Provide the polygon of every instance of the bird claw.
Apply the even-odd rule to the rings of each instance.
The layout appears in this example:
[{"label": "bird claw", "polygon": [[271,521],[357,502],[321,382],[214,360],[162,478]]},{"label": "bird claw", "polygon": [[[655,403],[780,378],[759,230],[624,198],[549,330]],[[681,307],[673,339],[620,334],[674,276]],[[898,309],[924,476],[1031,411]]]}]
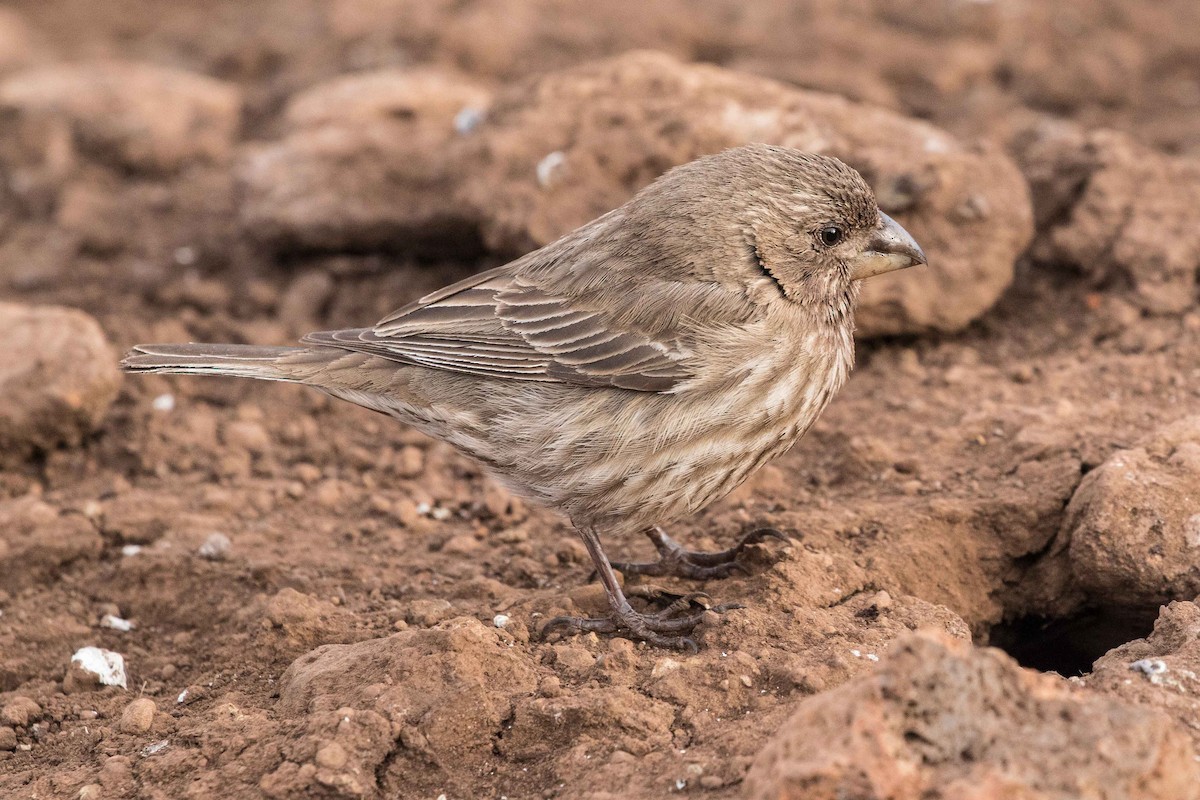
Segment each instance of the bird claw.
[{"label": "bird claw", "polygon": [[653,613],[642,613],[631,609],[625,613],[613,612],[613,616],[596,618],[569,616],[561,616],[550,619],[541,627],[540,636],[545,641],[558,630],[564,635],[587,632],[610,633],[621,631],[633,638],[660,647],[698,652],[698,644],[688,636],[709,612],[721,613],[745,607],[738,603],[724,603],[712,605],[700,601],[713,599],[705,593],[699,592],[680,595],[649,587],[631,587],[630,594],[648,599],[669,601],[665,607]]},{"label": "bird claw", "polygon": [[648,535],[658,551],[659,557],[658,561],[644,563],[614,562],[611,567],[625,574],[635,574],[655,576],[669,575],[702,580],[727,577],[736,571],[749,576],[750,570],[737,559],[751,545],[761,543],[770,537],[789,543],[791,538],[774,528],[759,528],[745,534],[737,544],[727,549],[715,552],[687,551],[660,528],[656,527],[648,530]]}]

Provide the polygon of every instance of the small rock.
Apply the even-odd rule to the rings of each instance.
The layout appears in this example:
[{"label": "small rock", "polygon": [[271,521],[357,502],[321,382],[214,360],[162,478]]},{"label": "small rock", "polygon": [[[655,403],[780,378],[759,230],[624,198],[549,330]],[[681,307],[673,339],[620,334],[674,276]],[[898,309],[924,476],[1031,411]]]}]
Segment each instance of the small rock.
[{"label": "small rock", "polygon": [[453,610],[452,604],[447,600],[440,598],[420,599],[412,602],[406,615],[406,620],[411,624],[427,627],[431,627],[448,618]]},{"label": "small rock", "polygon": [[271,441],[270,436],[264,427],[257,422],[246,420],[235,420],[227,423],[222,427],[221,436],[222,441],[226,446],[246,450],[255,454],[261,454],[269,448]]},{"label": "small rock", "polygon": [[313,499],[320,505],[327,508],[336,508],[342,501],[344,494],[341,482],[335,479],[329,479],[322,482],[316,486],[313,495]]},{"label": "small rock", "polygon": [[102,616],[99,622],[100,626],[123,632],[130,632],[134,627],[132,622],[110,613]]},{"label": "small rock", "polygon": [[223,161],[229,158],[240,125],[241,101],[239,90],[233,85],[198,74],[142,63],[111,60],[98,62],[63,64],[19,72],[0,82],[0,109],[14,113],[18,131],[47,118],[59,120],[77,132],[75,137],[84,154],[138,171],[171,172],[195,160]]},{"label": "small rock", "polygon": [[1146,676],[1152,678],[1166,673],[1168,668],[1165,662],[1160,659],[1140,659],[1129,664],[1129,668]]},{"label": "small rock", "polygon": [[231,545],[231,540],[225,534],[218,532],[213,532],[208,535],[205,540],[198,549],[197,553],[201,558],[212,561],[220,561],[225,559],[228,555]]},{"label": "small rock", "polygon": [[440,550],[444,553],[459,555],[469,555],[478,551],[482,548],[482,544],[473,534],[459,534],[452,537],[445,542]]},{"label": "small rock", "polygon": [[570,674],[578,675],[587,672],[595,665],[596,659],[585,647],[572,643],[554,645],[553,650],[555,654],[555,663],[563,668]]},{"label": "small rock", "polygon": [[28,306],[0,302],[0,330],[4,331],[6,345],[0,352],[0,396],[5,400],[0,406],[0,454],[25,455],[35,449],[45,450],[64,444],[73,446],[98,427],[115,397],[120,381],[114,354],[97,322],[81,311],[55,306]]},{"label": "small rock", "polygon": [[0,728],[0,751],[11,751],[16,749],[17,743],[17,738],[16,733],[12,727],[4,726]]},{"label": "small rock", "polygon": [[130,702],[123,711],[119,722],[119,727],[123,732],[134,734],[147,732],[152,727],[154,716],[157,710],[156,705],[150,698],[140,697]]},{"label": "small rock", "polygon": [[291,129],[281,141],[247,147],[236,174],[244,190],[242,225],[254,239],[279,249],[357,250],[400,243],[418,247],[445,249],[449,243],[473,241],[472,226],[450,190],[453,171],[449,144],[458,137],[453,120],[465,106],[486,107],[489,93],[456,75],[430,70],[404,69],[349,75],[320,84],[294,97],[284,113]]},{"label": "small rock", "polygon": [[6,703],[0,711],[0,718],[5,724],[27,727],[30,721],[40,715],[42,710],[38,703],[30,698],[18,695]]},{"label": "small rock", "polygon": [[1161,428],[1131,448],[1115,451],[1106,461],[1083,477],[1068,505],[1053,553],[1065,562],[1077,586],[1093,598],[1119,598],[1129,606],[1162,604],[1178,597],[1193,597],[1200,592],[1200,556],[1193,519],[1198,510],[1193,498],[1200,496],[1200,477],[1188,455],[1200,445],[1200,416],[1188,416]]},{"label": "small rock", "polygon": [[682,664],[674,659],[668,658],[662,658],[656,662],[651,671],[651,675],[652,679],[657,679],[662,677],[681,668]]},{"label": "small rock", "polygon": [[340,770],[347,764],[347,754],[344,748],[336,742],[327,742],[319,747],[316,753],[315,762],[319,767],[332,770]]},{"label": "small rock", "polygon": [[269,600],[266,610],[266,617],[274,627],[291,627],[307,629],[316,626],[324,619],[332,616],[337,613],[336,607],[319,599],[287,587],[278,592]]},{"label": "small rock", "polygon": [[79,649],[72,657],[71,663],[64,681],[64,689],[68,694],[77,691],[88,691],[101,686],[114,686],[127,687],[127,681],[124,660],[122,654],[92,646]]},{"label": "small rock", "polygon": [[147,757],[155,755],[169,748],[170,744],[168,740],[161,740],[145,746],[140,752],[142,756]]},{"label": "small rock", "polygon": [[424,470],[425,462],[425,454],[421,448],[411,445],[406,445],[399,451],[396,461],[396,472],[401,477],[408,478],[419,477]]},{"label": "small rock", "polygon": [[419,510],[417,504],[407,498],[402,498],[395,503],[394,508],[394,515],[399,523],[406,528],[414,528],[419,527],[422,521],[422,515]]}]

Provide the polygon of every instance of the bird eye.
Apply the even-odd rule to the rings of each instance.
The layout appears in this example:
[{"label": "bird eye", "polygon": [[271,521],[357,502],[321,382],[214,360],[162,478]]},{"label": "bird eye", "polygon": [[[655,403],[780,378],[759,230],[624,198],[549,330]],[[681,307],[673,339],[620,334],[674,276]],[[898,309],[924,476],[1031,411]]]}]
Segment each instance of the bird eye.
[{"label": "bird eye", "polygon": [[818,236],[822,244],[827,247],[832,247],[838,244],[843,240],[845,235],[844,231],[840,226],[834,225],[827,225],[818,231]]}]

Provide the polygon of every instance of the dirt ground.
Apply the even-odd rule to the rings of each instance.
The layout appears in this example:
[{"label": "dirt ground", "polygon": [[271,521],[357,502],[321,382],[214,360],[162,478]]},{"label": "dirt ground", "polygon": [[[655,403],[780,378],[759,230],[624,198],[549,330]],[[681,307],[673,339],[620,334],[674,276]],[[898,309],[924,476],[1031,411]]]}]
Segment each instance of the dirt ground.
[{"label": "dirt ground", "polygon": [[[11,345],[0,361],[0,796],[15,798],[399,797],[404,798],[914,797],[1196,797],[1200,731],[1200,419],[1200,8],[1192,0],[1032,2],[551,2],[372,0],[225,2],[9,0],[0,10],[0,322]],[[306,331],[369,324],[408,301],[553,237],[695,152],[737,143],[691,116],[693,101],[618,115],[634,75],[691,86],[745,86],[745,103],[791,104],[779,136],[807,125],[877,171],[881,203],[934,244],[922,294],[878,295],[864,320],[855,374],[821,420],[794,450],[672,535],[698,548],[724,547],[753,526],[775,526],[793,537],[751,548],[748,574],[703,585],[715,600],[747,604],[702,625],[697,655],[654,650],[618,637],[538,638],[545,618],[603,607],[584,549],[561,518],[511,497],[463,456],[377,415],[296,387],[228,380],[116,378],[118,353],[138,341],[290,342]],[[900,137],[946,137],[971,169],[929,161],[926,184],[892,180],[886,158]],[[126,687],[100,686],[71,657],[89,645],[123,655]],[[880,108],[880,121],[799,90],[831,92]],[[974,177],[973,204],[944,206],[942,194]],[[615,541],[609,555],[650,557],[647,541]],[[349,73],[380,73],[375,83],[336,83]],[[670,55],[603,61],[636,48]]]}]

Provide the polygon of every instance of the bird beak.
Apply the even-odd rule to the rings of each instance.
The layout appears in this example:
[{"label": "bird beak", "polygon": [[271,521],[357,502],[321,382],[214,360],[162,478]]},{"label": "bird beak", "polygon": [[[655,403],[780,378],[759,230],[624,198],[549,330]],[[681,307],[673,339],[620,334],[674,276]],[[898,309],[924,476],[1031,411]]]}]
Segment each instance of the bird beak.
[{"label": "bird beak", "polygon": [[887,215],[880,211],[880,224],[873,232],[866,248],[858,257],[851,262],[851,280],[859,280],[884,273],[927,263],[927,259],[922,249],[903,227]]}]

